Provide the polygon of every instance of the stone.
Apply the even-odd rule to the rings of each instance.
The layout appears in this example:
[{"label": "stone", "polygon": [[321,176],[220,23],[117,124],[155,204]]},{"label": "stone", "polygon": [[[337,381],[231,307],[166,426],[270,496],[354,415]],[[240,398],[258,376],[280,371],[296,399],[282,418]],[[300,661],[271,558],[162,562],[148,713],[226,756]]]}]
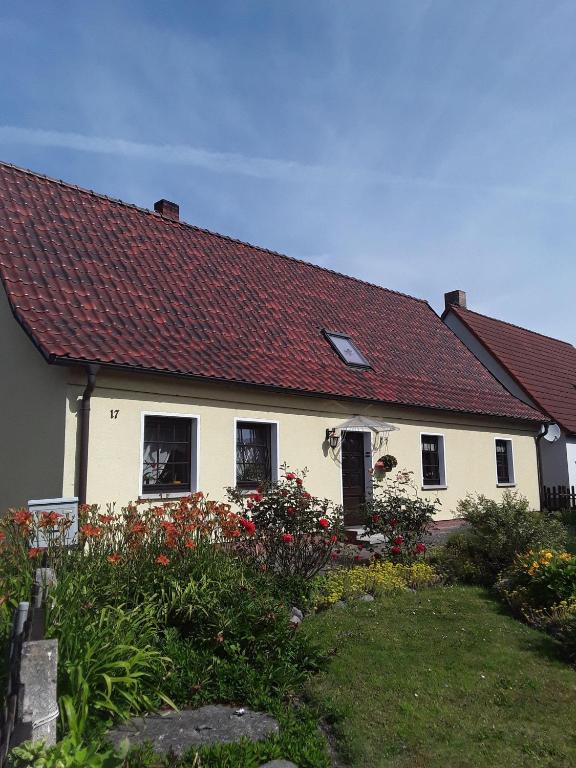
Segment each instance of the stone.
[{"label": "stone", "polygon": [[296,607],[292,607],[291,611],[291,615],[297,617],[301,621],[303,620],[304,616],[301,610]]},{"label": "stone", "polygon": [[282,759],[277,759],[273,760],[264,764],[259,768],[299,768],[293,762]]},{"label": "stone", "polygon": [[342,608],[346,607],[346,603],[344,601],[340,600],[337,600],[333,605],[334,608]]},{"label": "stone", "polygon": [[22,724],[28,724],[31,729],[31,740],[44,740],[48,746],[55,745],[57,738],[57,725],[59,712],[57,701],[58,640],[49,640],[27,641],[22,644],[19,680],[18,701],[18,710]]},{"label": "stone", "polygon": [[279,732],[278,722],[271,716],[246,709],[240,714],[237,708],[220,705],[209,705],[193,710],[171,711],[134,718],[108,732],[108,738],[116,747],[127,739],[131,747],[151,741],[156,752],[167,753],[171,750],[180,755],[192,746],[198,745],[235,742],[245,737],[253,741],[259,741]]},{"label": "stone", "polygon": [[294,626],[292,627],[297,628],[302,622],[302,620],[296,615],[292,615],[290,618],[290,623]]},{"label": "stone", "polygon": [[359,601],[366,602],[370,602],[374,601],[375,597],[369,594],[362,594],[358,599]]}]

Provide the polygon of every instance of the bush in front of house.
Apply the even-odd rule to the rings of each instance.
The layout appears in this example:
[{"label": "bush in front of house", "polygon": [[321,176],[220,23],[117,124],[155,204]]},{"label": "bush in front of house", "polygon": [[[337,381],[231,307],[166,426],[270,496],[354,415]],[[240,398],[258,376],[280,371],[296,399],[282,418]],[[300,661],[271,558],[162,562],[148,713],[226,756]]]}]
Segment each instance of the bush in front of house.
[{"label": "bush in front of house", "polygon": [[[241,703],[268,711],[295,694],[309,672],[316,669],[322,657],[303,633],[295,632],[289,617],[289,605],[282,597],[273,573],[257,571],[241,556],[244,539],[251,536],[229,504],[214,503],[199,493],[178,501],[154,505],[129,505],[117,514],[88,505],[81,509],[78,547],[66,548],[60,531],[66,523],[55,513],[34,519],[25,509],[10,514],[3,523],[7,532],[2,543],[7,585],[21,568],[28,582],[33,568],[44,557],[57,568],[57,583],[51,590],[47,613],[47,636],[59,638],[59,700],[62,736],[70,736],[78,745],[102,732],[111,722],[163,705],[193,706],[214,701]],[[48,547],[41,552],[34,544],[38,531],[46,535]],[[322,741],[314,728],[308,741]],[[14,588],[9,600],[14,601],[20,593]]]},{"label": "bush in front of house", "polygon": [[262,485],[257,491],[247,492],[232,488],[228,488],[228,497],[243,511],[239,522],[244,534],[236,549],[239,554],[257,569],[283,578],[294,579],[304,588],[305,584],[331,561],[336,546],[342,534],[342,510],[327,499],[319,499],[308,492],[305,487],[306,470],[299,473],[292,472],[285,464],[282,468],[284,474],[277,483]]},{"label": "bush in front of house", "polygon": [[375,483],[372,498],[367,501],[364,508],[365,517],[364,524],[366,534],[370,536],[379,535],[383,537],[382,543],[378,544],[378,550],[385,556],[396,562],[410,563],[423,556],[426,551],[424,540],[429,531],[440,504],[438,500],[431,501],[420,496],[413,481],[411,472],[401,471],[390,478],[386,476]]},{"label": "bush in front of house", "polygon": [[553,635],[560,640],[569,657],[576,657],[576,555],[568,552],[543,549],[517,556],[512,566],[502,573],[497,585],[499,593],[515,612],[521,615],[528,623]]},{"label": "bush in front of house", "polygon": [[500,502],[490,499],[483,495],[469,495],[458,503],[457,515],[468,523],[468,529],[449,538],[445,546],[435,554],[435,561],[447,577],[456,580],[490,585],[494,583],[499,573],[512,565],[517,555],[542,548],[563,549],[566,541],[566,527],[553,516],[530,510],[528,500],[517,492],[506,491]]},{"label": "bush in front of house", "polygon": [[436,585],[440,579],[432,566],[424,562],[418,562],[407,565],[384,560],[374,560],[367,566],[363,565],[350,568],[337,568],[317,578],[317,584],[315,594],[315,601],[316,607],[327,607],[341,600],[347,600],[366,594],[378,596],[403,590],[421,588]]}]

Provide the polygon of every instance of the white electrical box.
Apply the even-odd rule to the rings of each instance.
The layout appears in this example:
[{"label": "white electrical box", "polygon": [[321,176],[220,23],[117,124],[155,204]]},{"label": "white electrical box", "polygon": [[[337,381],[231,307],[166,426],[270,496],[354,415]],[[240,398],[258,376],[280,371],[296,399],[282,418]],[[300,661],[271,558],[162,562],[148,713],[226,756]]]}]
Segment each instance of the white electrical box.
[{"label": "white electrical box", "polygon": [[[33,500],[28,501],[28,508],[30,512],[36,519],[40,518],[43,513],[55,513],[62,517],[66,517],[71,523],[64,533],[63,539],[63,543],[68,546],[75,545],[78,540],[78,497],[73,498],[64,498]],[[48,540],[51,530],[56,534],[59,532],[58,522],[53,528],[42,528],[38,529],[37,541],[32,543],[32,546],[43,548],[48,547]]]}]

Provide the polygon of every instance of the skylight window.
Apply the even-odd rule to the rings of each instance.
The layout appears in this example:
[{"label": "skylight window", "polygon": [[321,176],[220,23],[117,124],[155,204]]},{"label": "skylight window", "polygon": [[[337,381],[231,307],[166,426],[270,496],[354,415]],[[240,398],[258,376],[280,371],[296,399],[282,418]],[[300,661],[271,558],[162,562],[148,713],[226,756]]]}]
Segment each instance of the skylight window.
[{"label": "skylight window", "polygon": [[371,367],[368,361],[348,336],[340,334],[324,331],[325,336],[334,348],[343,361],[348,365],[358,367],[367,368]]}]

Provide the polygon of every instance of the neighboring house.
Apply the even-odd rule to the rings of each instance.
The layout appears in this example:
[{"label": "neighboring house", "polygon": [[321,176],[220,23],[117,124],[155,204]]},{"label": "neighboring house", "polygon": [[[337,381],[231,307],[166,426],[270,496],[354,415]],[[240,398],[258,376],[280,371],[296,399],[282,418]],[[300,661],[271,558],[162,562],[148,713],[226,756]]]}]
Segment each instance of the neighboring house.
[{"label": "neighboring house", "polygon": [[445,294],[445,310],[442,316],[444,321],[493,375],[516,397],[547,414],[560,429],[551,427],[549,434],[538,440],[540,453],[542,482],[545,486],[576,487],[576,348],[570,344],[469,310],[466,306],[466,294],[461,290]]},{"label": "neighboring house", "polygon": [[[347,524],[358,523],[358,506],[371,489],[371,467],[381,454],[395,454],[399,468],[410,469],[420,490],[442,501],[441,517],[449,518],[459,499],[471,491],[498,498],[505,487],[516,487],[537,505],[538,495],[535,439],[544,417],[538,410],[510,395],[449,330],[426,302],[180,222],[177,205],[161,200],[149,211],[8,165],[0,164],[0,331],[1,375],[0,507],[23,504],[30,498],[79,495],[81,501],[124,504],[130,500],[175,497],[200,489],[221,500],[227,486],[256,487],[260,479],[277,480],[283,461],[295,469],[309,468],[309,490],[345,505]],[[498,482],[499,440],[507,444],[507,482]]]}]

